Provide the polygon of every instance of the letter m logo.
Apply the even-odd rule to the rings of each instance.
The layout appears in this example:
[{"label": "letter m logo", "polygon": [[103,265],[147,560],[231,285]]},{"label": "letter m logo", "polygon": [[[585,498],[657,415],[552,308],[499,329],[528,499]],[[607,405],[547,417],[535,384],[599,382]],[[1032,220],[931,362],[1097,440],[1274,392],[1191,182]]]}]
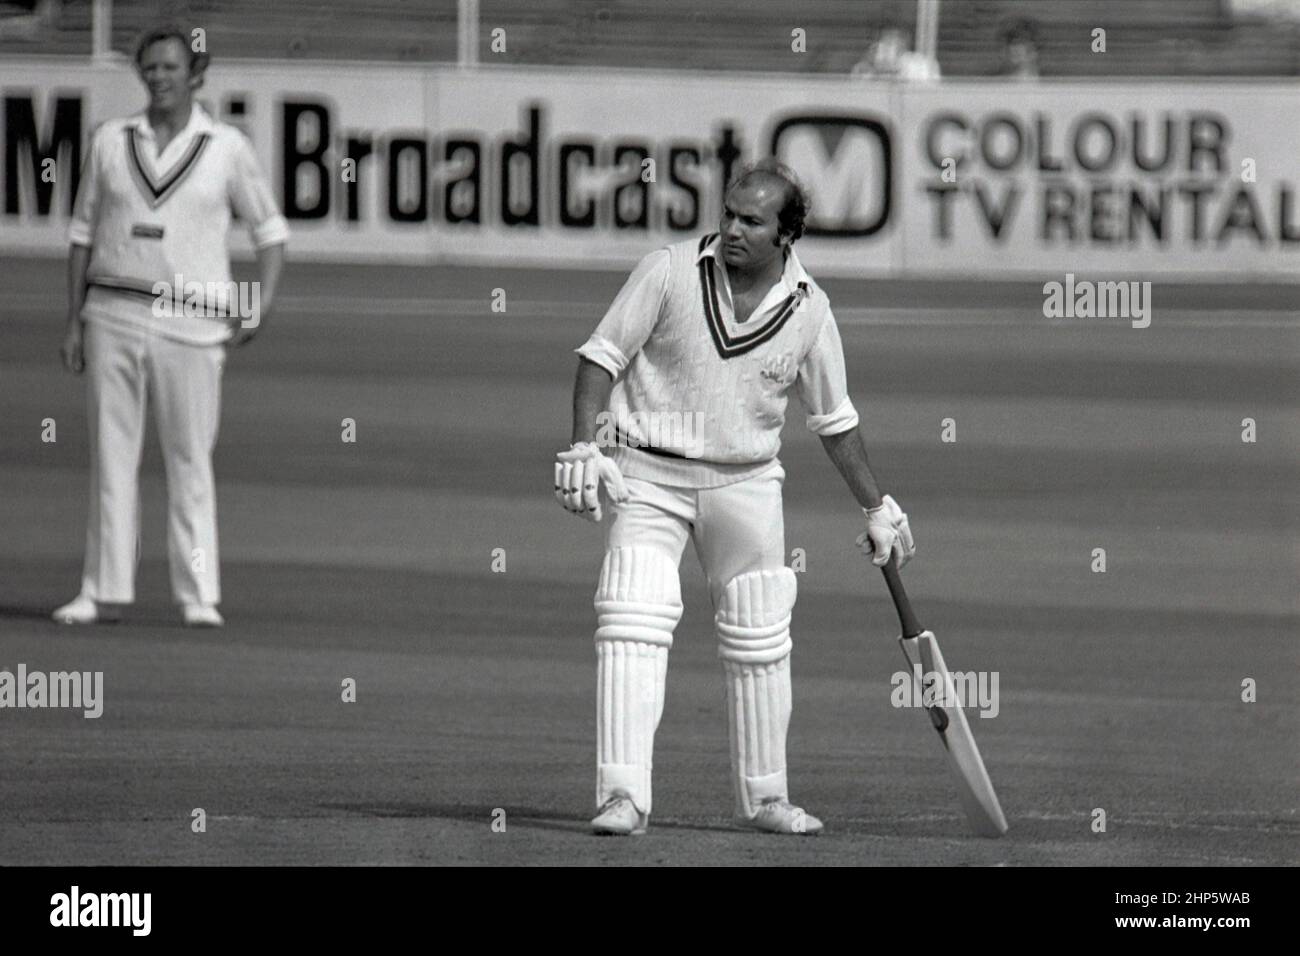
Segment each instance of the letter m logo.
[{"label": "letter m logo", "polygon": [[[5,215],[19,215],[21,211],[20,197],[25,182],[29,187],[28,199],[35,198],[35,212],[41,216],[49,216],[56,184],[60,187],[66,211],[70,216],[81,170],[82,124],[82,103],[80,97],[56,97],[53,109],[46,118],[46,135],[42,136],[37,126],[33,91],[16,95],[6,94],[3,99]],[[45,159],[53,159],[60,165],[56,182],[47,182],[41,174]]]},{"label": "letter m logo", "polygon": [[790,116],[779,123],[772,133],[771,154],[788,165],[807,183],[816,200],[805,231],[811,236],[844,237],[867,237],[879,232],[888,222],[892,200],[892,144],[889,130],[883,122],[863,116],[818,114]]}]

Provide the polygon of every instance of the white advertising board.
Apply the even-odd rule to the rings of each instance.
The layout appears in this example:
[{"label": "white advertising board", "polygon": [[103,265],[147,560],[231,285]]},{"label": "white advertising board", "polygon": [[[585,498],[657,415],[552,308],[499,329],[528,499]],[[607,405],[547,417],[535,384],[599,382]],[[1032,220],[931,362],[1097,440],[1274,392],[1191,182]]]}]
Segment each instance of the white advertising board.
[{"label": "white advertising board", "polygon": [[[1292,121],[1300,84],[1126,82],[1010,84],[990,81],[903,85],[840,77],[774,77],[601,70],[460,70],[444,67],[239,61],[214,64],[200,95],[211,112],[248,133],[292,226],[294,258],[345,261],[510,263],[559,266],[626,266],[656,246],[715,228],[725,177],[742,162],[773,153],[794,167],[814,192],[814,214],[799,250],[815,274],[850,276],[1015,276],[1097,271],[1154,276],[1295,279],[1300,273],[1300,209],[1296,208],[1300,125]],[[0,176],[0,253],[60,253],[79,163],[97,123],[142,109],[144,96],[131,67],[32,57],[0,63],[4,142]]]}]

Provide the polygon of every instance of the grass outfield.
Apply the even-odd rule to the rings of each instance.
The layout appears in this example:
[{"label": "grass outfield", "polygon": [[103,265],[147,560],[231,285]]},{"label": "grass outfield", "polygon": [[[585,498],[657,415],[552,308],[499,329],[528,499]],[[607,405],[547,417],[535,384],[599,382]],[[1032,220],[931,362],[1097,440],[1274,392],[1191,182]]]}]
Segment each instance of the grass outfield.
[{"label": "grass outfield", "polygon": [[[791,795],[828,825],[817,840],[787,840],[731,830],[722,680],[703,575],[689,547],[681,569],[686,609],[671,658],[665,716],[656,743],[655,816],[644,840],[599,840],[586,835],[594,793],[593,589],[601,555],[600,530],[564,513],[550,495],[553,453],[566,442],[574,355],[622,278],[605,274],[293,266],[267,334],[228,360],[217,468],[226,629],[207,633],[180,628],[165,576],[163,475],[152,424],[144,462],[144,552],[136,605],[123,625],[82,630],[57,627],[45,615],[77,591],[86,511],[87,458],[83,385],[57,368],[63,302],[61,262],[2,261],[0,404],[0,669],[104,671],[105,708],[97,721],[59,710],[0,710],[0,864],[513,864],[1291,864],[1300,857],[1297,805],[1297,529],[1300,524],[1300,327],[1293,286],[1157,288],[1153,325],[1041,318],[1041,290],[1015,284],[827,283],[844,338],[852,390],[878,475],[908,511],[920,551],[904,575],[923,621],[938,633],[951,668],[999,672],[1000,713],[971,721],[1012,828],[1001,842],[968,838],[937,740],[922,713],[890,707],[890,676],[903,665],[884,582],[852,548],[861,517],[793,402],[785,439],[787,548],[807,552],[795,620]],[[489,312],[491,288],[507,288],[507,314]],[[340,442],[341,418],[356,419],[357,443]],[[340,681],[357,680],[357,703],[340,702]],[[57,421],[57,443],[41,442],[42,419]],[[1242,679],[1257,681],[1257,703],[1241,702]],[[1093,548],[1106,549],[1107,573],[1091,572]],[[207,832],[190,832],[194,807],[206,810]],[[1241,442],[1244,417],[1256,419],[1258,441]],[[957,442],[940,441],[942,419],[955,420]],[[1106,833],[1090,829],[1094,808],[1107,811]],[[505,549],[506,573],[492,572],[493,548]]]}]

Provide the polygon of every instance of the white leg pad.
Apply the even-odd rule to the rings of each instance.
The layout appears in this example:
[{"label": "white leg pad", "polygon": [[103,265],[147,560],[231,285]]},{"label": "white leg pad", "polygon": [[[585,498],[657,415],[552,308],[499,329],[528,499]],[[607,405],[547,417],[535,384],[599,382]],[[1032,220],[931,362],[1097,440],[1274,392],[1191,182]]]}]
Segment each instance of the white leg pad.
[{"label": "white leg pad", "polygon": [[597,743],[597,808],[616,795],[629,797],[640,812],[650,813],[652,801],[651,780],[654,736],[663,712],[668,654],[682,609],[677,565],[664,553],[654,548],[615,548],[606,553],[595,598],[598,625],[595,635],[598,662]]},{"label": "white leg pad", "polygon": [[793,571],[785,567],[742,574],[727,584],[715,620],[725,673],[732,771],[737,815],[751,819],[765,800],[788,798],[786,767],[786,736],[791,713],[791,688],[789,662],[791,649],[790,624],[798,586]]}]

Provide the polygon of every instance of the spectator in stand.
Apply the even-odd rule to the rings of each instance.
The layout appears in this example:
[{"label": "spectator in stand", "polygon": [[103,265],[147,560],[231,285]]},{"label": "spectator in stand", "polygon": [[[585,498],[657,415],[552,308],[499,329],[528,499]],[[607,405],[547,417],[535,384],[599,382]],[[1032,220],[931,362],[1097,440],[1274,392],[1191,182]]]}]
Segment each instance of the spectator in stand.
[{"label": "spectator in stand", "polygon": [[898,27],[888,27],[883,29],[851,71],[854,76],[920,81],[937,80],[940,75],[938,62],[910,49],[910,33]]},{"label": "spectator in stand", "polygon": [[0,39],[29,40],[39,39],[43,32],[55,25],[61,10],[61,0],[0,0]]},{"label": "spectator in stand", "polygon": [[998,74],[1004,78],[1022,81],[1036,81],[1040,76],[1038,64],[1039,56],[1036,33],[1032,22],[1025,20],[1018,20],[1005,27],[1002,32],[1003,46],[1003,63]]}]

